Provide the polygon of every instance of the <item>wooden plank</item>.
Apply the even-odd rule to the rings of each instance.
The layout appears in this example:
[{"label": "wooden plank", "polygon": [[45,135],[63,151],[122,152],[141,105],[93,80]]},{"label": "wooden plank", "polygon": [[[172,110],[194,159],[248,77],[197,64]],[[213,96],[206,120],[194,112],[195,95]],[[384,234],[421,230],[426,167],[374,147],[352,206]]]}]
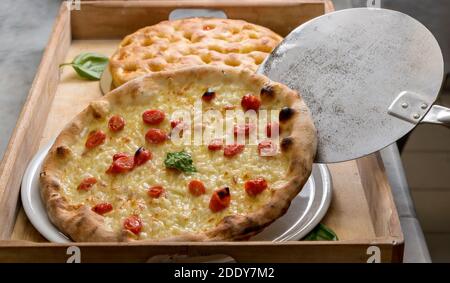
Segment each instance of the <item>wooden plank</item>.
[{"label": "wooden plank", "polygon": [[54,28],[49,42],[45,51],[35,79],[33,83],[29,94],[18,120],[17,125],[6,150],[0,169],[0,206],[2,210],[0,217],[0,239],[7,239],[11,234],[16,216],[17,211],[17,203],[22,175],[28,162],[35,152],[38,147],[40,140],[40,136],[44,127],[47,113],[49,112],[51,102],[53,98],[58,81],[58,67],[64,57],[67,50],[70,45],[71,38],[70,29],[70,14],[65,5],[62,5]]},{"label": "wooden plank", "polygon": [[[63,128],[74,116],[80,112],[93,100],[102,96],[98,81],[90,81],[81,79],[72,68],[68,67],[62,70],[60,77],[60,82],[56,90],[55,96],[52,103],[45,127],[42,132],[41,146],[51,142]],[[83,52],[89,51],[96,52],[109,56],[113,54],[120,40],[74,40],[67,50],[67,54],[65,58],[65,62],[71,62],[74,57]]]},{"label": "wooden plank", "polygon": [[378,152],[359,159],[357,159],[358,167],[366,197],[372,219],[374,225],[375,233],[377,237],[388,235],[394,241],[399,244],[403,244],[404,241],[397,212],[389,184],[381,158]]},{"label": "wooden plank", "polygon": [[359,173],[356,161],[349,161],[344,163],[330,164],[328,166],[331,174],[333,186],[332,202],[327,214],[322,222],[333,229],[341,240],[358,240],[375,238],[376,236],[369,207],[361,181],[361,177]]},{"label": "wooden plank", "polygon": [[[182,261],[187,262],[198,261],[200,257],[215,255],[227,255],[239,262],[357,262],[367,262],[370,256],[366,253],[369,246],[377,246],[380,250],[380,256],[381,262],[391,262],[397,259],[390,243],[379,239],[372,239],[370,243],[359,241],[329,242],[289,242],[280,243],[262,242],[225,242],[203,243],[196,242],[184,243],[172,243],[156,242],[151,244],[123,243],[100,244],[92,243],[76,243],[80,249],[81,261],[86,263],[91,262],[139,262]],[[51,244],[31,244],[18,241],[0,243],[0,262],[65,262],[69,257],[66,252],[69,245]]]},{"label": "wooden plank", "polygon": [[325,9],[325,13],[329,13],[335,11],[335,8],[333,3],[332,0],[326,0],[324,1]]},{"label": "wooden plank", "polygon": [[33,226],[26,215],[24,209],[21,207],[19,212],[17,218],[16,222],[14,226],[14,229],[10,238],[10,239],[15,240],[22,240],[34,242],[48,242]]},{"label": "wooden plank", "polygon": [[306,1],[302,0],[288,1],[240,1],[234,0],[225,2],[209,1],[185,1],[181,2],[165,1],[128,1],[124,2],[114,1],[105,1],[83,2],[80,11],[73,11],[72,24],[73,39],[102,39],[121,38],[143,27],[155,24],[168,18],[170,12],[177,8],[183,7],[194,8],[210,8],[223,10],[230,19],[243,19],[269,28],[283,36],[287,35],[290,31],[299,25],[317,16],[325,13],[324,1]]}]

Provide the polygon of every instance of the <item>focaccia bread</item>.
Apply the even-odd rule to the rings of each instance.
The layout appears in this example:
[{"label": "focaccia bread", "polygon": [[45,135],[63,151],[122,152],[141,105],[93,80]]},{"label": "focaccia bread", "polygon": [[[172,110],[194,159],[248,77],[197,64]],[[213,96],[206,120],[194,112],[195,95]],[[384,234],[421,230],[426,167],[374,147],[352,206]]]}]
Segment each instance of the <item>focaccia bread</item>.
[{"label": "focaccia bread", "polygon": [[211,65],[240,67],[255,71],[271,51],[279,44],[282,39],[279,35],[266,28],[240,20],[205,18],[191,18],[172,21],[164,21],[152,26],[143,28],[124,38],[115,54],[110,59],[110,71],[112,75],[114,86],[118,86],[141,75],[161,71],[174,70],[195,65]]},{"label": "focaccia bread", "polygon": [[[211,241],[248,239],[285,213],[294,197],[298,194],[310,175],[316,148],[316,131],[308,109],[299,95],[287,87],[247,70],[228,67],[199,66],[175,71],[154,73],[131,81],[92,103],[69,123],[56,139],[44,162],[40,176],[42,198],[52,222],[74,241],[125,241],[136,240]],[[262,110],[274,110],[279,118],[280,140],[267,138],[258,140],[258,144],[230,144],[214,139],[202,144],[177,144],[168,138],[169,133],[182,125],[183,121],[173,120],[170,115],[177,110],[191,111],[197,100],[202,100],[202,111],[213,110],[223,113],[230,109],[255,110],[259,116]],[[261,156],[260,151],[267,143],[278,142],[274,156]],[[212,124],[208,121],[204,121],[205,129]]]}]

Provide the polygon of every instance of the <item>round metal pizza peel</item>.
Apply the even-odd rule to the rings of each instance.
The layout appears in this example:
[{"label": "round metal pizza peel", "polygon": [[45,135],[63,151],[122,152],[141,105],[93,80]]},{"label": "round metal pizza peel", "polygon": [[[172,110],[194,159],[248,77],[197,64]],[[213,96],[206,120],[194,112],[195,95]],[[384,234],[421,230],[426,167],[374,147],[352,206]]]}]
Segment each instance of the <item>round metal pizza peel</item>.
[{"label": "round metal pizza peel", "polygon": [[440,106],[432,106],[436,99],[440,89],[444,72],[444,65],[441,50],[434,36],[420,23],[408,15],[393,10],[368,8],[357,8],[339,11],[321,16],[303,24],[290,33],[263,63],[257,71],[273,80],[282,83],[299,92],[312,112],[313,119],[318,130],[319,141],[316,162],[329,163],[355,159],[377,151],[396,141],[413,129],[421,121],[442,124],[450,124],[450,110]]}]

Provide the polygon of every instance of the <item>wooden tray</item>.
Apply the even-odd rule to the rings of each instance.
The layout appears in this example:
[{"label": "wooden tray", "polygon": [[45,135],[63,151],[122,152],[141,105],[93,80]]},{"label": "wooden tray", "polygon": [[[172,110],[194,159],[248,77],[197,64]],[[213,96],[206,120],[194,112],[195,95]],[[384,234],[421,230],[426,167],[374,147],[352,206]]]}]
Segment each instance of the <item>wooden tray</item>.
[{"label": "wooden tray", "polygon": [[[95,51],[110,55],[115,50],[120,38],[144,26],[155,24],[168,18],[170,12],[178,8],[211,8],[223,10],[230,18],[239,18],[270,28],[283,36],[303,22],[332,10],[331,1],[262,1],[252,2],[239,0],[226,2],[198,1],[88,1],[81,3],[81,10],[71,10],[63,3],[39,69],[1,165],[0,190],[0,262],[65,262],[68,258],[67,249],[70,245],[48,243],[32,226],[24,213],[18,198],[21,179],[28,162],[40,147],[50,141],[74,115],[87,106],[89,101],[101,95],[98,82],[85,81],[78,78],[71,68],[66,68],[61,72],[58,67],[60,63],[70,61],[82,51]],[[278,243],[267,242],[159,243],[75,243],[81,250],[81,262],[144,262],[157,255],[204,256],[214,254],[226,254],[241,262],[365,262],[370,258],[378,258],[383,262],[401,262],[403,254],[403,238],[397,213],[381,160],[378,153],[358,160],[330,165],[333,182],[333,200],[328,213],[323,222],[336,232],[341,240],[334,242],[316,242],[298,241]]]}]

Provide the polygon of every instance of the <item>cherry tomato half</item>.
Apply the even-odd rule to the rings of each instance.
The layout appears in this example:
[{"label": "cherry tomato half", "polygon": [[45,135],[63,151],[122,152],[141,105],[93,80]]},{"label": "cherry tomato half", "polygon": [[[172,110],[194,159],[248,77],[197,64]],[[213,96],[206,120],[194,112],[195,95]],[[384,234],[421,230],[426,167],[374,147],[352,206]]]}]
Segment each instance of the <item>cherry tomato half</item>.
[{"label": "cherry tomato half", "polygon": [[153,198],[157,198],[161,197],[161,196],[165,191],[163,187],[159,185],[155,185],[157,186],[153,186],[148,189],[148,195]]},{"label": "cherry tomato half", "polygon": [[109,212],[113,210],[113,208],[112,204],[106,202],[104,203],[100,203],[96,205],[92,208],[92,211],[96,212],[98,214],[102,215]]},{"label": "cherry tomato half", "polygon": [[253,196],[255,196],[259,194],[265,190],[268,186],[267,182],[264,178],[260,177],[258,178],[246,181],[244,185],[244,187],[248,195]]},{"label": "cherry tomato half", "polygon": [[163,113],[162,111],[155,109],[150,109],[152,110],[147,110],[144,112],[143,112],[142,116],[144,123],[151,125],[157,125],[164,121],[165,117],[164,111]]},{"label": "cherry tomato half", "polygon": [[85,145],[86,148],[91,149],[103,144],[106,139],[106,135],[103,131],[99,130],[95,131],[94,131],[89,134],[87,139]]},{"label": "cherry tomato half", "polygon": [[224,148],[224,156],[228,157],[232,157],[244,151],[244,145],[240,144],[234,144],[232,145],[226,145]]},{"label": "cherry tomato half", "polygon": [[97,183],[97,179],[93,177],[89,177],[84,179],[83,179],[77,188],[77,190],[84,191],[89,191],[92,187],[94,185]]},{"label": "cherry tomato half", "polygon": [[210,210],[214,212],[218,212],[225,209],[229,206],[231,201],[231,197],[230,192],[228,187],[225,187],[214,191],[211,197],[209,205]]},{"label": "cherry tomato half", "polygon": [[108,126],[111,131],[116,132],[120,131],[124,128],[125,124],[125,120],[119,115],[114,115],[109,119]]},{"label": "cherry tomato half", "polygon": [[152,159],[152,153],[148,150],[142,147],[141,147],[135,152],[134,159],[134,166],[139,166],[147,162],[147,161]]},{"label": "cherry tomato half", "polygon": [[244,95],[241,101],[241,106],[246,110],[253,110],[257,111],[259,109],[261,105],[261,101],[260,100],[257,96],[251,94],[247,94],[245,95]]},{"label": "cherry tomato half", "polygon": [[142,231],[142,222],[140,218],[137,215],[133,215],[125,219],[123,226],[126,230],[128,230],[133,233],[137,235]]},{"label": "cherry tomato half", "polygon": [[189,182],[188,187],[190,193],[195,196],[199,196],[207,192],[205,186],[202,181],[198,180],[193,180]]},{"label": "cherry tomato half", "polygon": [[158,129],[154,128],[150,128],[147,132],[145,136],[146,141],[149,143],[154,144],[158,144],[162,143],[168,139],[168,136],[165,131]]},{"label": "cherry tomato half", "polygon": [[130,156],[122,156],[124,157],[117,158],[108,169],[106,172],[108,173],[115,174],[123,173],[131,171],[134,167],[134,157]]},{"label": "cherry tomato half", "polygon": [[208,146],[208,149],[212,151],[214,151],[221,150],[223,147],[223,143],[222,139],[215,139],[211,140]]}]

